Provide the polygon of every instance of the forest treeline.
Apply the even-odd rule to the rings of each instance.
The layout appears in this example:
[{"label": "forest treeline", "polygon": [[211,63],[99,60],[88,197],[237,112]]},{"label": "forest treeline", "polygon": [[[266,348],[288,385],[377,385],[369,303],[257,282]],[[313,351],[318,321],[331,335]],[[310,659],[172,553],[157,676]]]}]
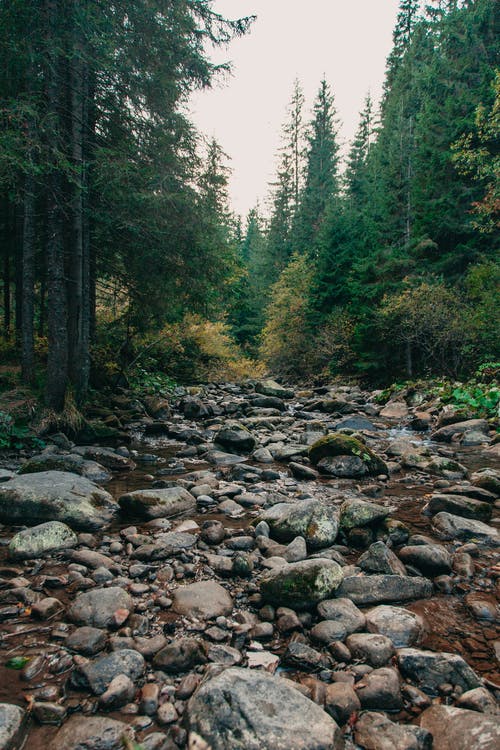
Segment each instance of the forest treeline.
[{"label": "forest treeline", "polygon": [[423,9],[417,0],[401,0],[380,109],[366,97],[355,139],[343,159],[333,93],[327,81],[322,81],[309,119],[299,81],[294,85],[268,205],[254,208],[243,222],[230,211],[227,158],[215,140],[207,142],[190,121],[187,106],[193,88],[206,88],[229,68],[211,63],[210,47],[223,46],[250,28],[253,17],[229,20],[214,12],[212,0],[0,0],[0,237],[3,327],[2,359],[20,357],[23,381],[45,391],[46,404],[59,411],[69,395],[82,402],[89,388],[124,381],[133,374],[163,373],[179,381],[213,378],[255,374],[262,365],[291,381],[353,374],[377,382],[431,374],[461,375],[498,356],[500,321],[498,242],[500,133],[499,6],[495,0],[436,0]]},{"label": "forest treeline", "polygon": [[425,375],[467,376],[483,361],[499,357],[500,303],[499,231],[500,201],[500,143],[499,4],[491,0],[441,1],[422,7],[418,0],[401,0],[380,110],[375,112],[369,95],[364,103],[357,132],[343,166],[340,159],[339,128],[332,91],[325,80],[320,85],[310,122],[306,120],[300,83],[296,82],[284,126],[279,165],[271,196],[270,219],[265,219],[258,207],[249,213],[241,252],[248,276],[233,316],[237,337],[245,346],[255,346],[270,369],[290,379],[313,378],[335,374],[356,374],[379,383]]}]

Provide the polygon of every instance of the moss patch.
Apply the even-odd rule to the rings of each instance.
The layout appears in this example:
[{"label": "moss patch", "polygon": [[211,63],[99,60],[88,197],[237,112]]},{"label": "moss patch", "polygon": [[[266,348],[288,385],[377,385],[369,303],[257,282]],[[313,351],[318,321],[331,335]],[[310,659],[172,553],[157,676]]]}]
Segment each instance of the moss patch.
[{"label": "moss patch", "polygon": [[370,475],[385,474],[388,472],[386,464],[369,448],[356,438],[340,433],[332,433],[321,438],[312,445],[309,450],[309,458],[313,464],[317,464],[322,458],[341,455],[356,456],[364,462]]}]

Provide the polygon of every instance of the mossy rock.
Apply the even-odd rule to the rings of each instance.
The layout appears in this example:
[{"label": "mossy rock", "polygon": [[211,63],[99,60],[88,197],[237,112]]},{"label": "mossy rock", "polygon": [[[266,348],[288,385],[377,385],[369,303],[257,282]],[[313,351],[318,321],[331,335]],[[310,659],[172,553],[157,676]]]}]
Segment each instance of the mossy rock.
[{"label": "mossy rock", "polygon": [[309,449],[309,458],[313,464],[317,464],[322,458],[338,456],[355,456],[361,459],[366,466],[369,475],[388,474],[388,469],[384,461],[377,456],[373,451],[356,438],[338,432],[336,433],[331,433],[317,440]]},{"label": "mossy rock", "polygon": [[79,445],[92,445],[94,444],[112,446],[121,445],[124,443],[129,443],[131,439],[129,434],[125,432],[105,424],[97,419],[86,423],[74,436],[74,441]]}]

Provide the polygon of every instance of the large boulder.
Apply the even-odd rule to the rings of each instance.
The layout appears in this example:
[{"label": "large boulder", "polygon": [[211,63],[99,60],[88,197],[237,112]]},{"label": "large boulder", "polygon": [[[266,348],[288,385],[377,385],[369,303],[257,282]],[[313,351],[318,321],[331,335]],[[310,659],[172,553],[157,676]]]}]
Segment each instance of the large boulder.
[{"label": "large boulder", "polygon": [[271,676],[261,671],[238,668],[230,668],[202,685],[190,700],[187,707],[188,747],[192,750],[203,747],[212,750],[319,750],[340,750],[344,745],[341,732],[335,721],[322,709],[281,678]]},{"label": "large boulder", "polygon": [[496,750],[500,745],[500,723],[497,717],[474,711],[451,706],[433,705],[422,713],[419,719],[420,727],[425,729],[433,735],[433,750]]},{"label": "large boulder", "polygon": [[65,524],[57,521],[53,521],[20,531],[13,537],[9,545],[8,550],[9,557],[15,559],[28,559],[40,557],[66,549],[75,547],[78,543],[77,535]]},{"label": "large boulder", "polygon": [[481,680],[460,655],[443,652],[435,652],[420,650],[413,648],[403,648],[398,651],[398,661],[401,674],[412,681],[416,685],[425,692],[431,695],[437,695],[440,684],[447,683],[459,686],[464,691],[481,686]]},{"label": "large boulder", "polygon": [[437,494],[432,497],[424,508],[423,512],[430,515],[435,515],[440,512],[446,512],[466,518],[487,522],[491,519],[492,513],[492,507],[490,503],[462,495],[444,494]]},{"label": "large boulder", "polygon": [[454,435],[462,435],[468,432],[478,432],[482,433],[486,436],[488,435],[489,427],[487,420],[481,419],[473,419],[455,423],[440,428],[432,433],[431,438],[436,441],[441,442],[450,442]]},{"label": "large boulder", "polygon": [[335,562],[329,559],[316,558],[289,564],[271,570],[261,578],[261,592],[264,600],[278,606],[286,606],[296,609],[306,609],[329,597],[338,589],[343,577],[342,567]]},{"label": "large boulder", "polygon": [[170,518],[185,512],[193,511],[196,507],[196,499],[184,488],[179,486],[163,489],[154,489],[136,490],[121,496],[118,502],[123,512],[143,519]]},{"label": "large boulder", "polygon": [[23,464],[19,472],[21,475],[54,470],[55,471],[68,472],[77,474],[86,478],[92,482],[99,483],[103,483],[111,480],[111,474],[107,471],[105,467],[93,460],[88,460],[77,454],[70,454],[44,453],[33,457]]},{"label": "large boulder", "polygon": [[0,746],[1,750],[17,750],[23,746],[23,729],[26,716],[26,711],[18,706],[6,703],[0,703]]},{"label": "large boulder", "polygon": [[107,526],[118,513],[119,507],[110,494],[87,479],[71,473],[55,471],[45,471],[15,477],[11,480],[0,484],[0,522],[11,524],[35,524],[47,521],[60,521],[77,530],[95,530]]},{"label": "large boulder", "polygon": [[123,588],[116,587],[93,589],[87,592],[80,593],[73,602],[68,611],[68,618],[77,625],[84,625],[99,628],[105,628],[116,624],[115,613],[119,610],[125,610],[129,612],[133,610],[133,599]]},{"label": "large boulder", "polygon": [[[318,464],[322,459],[330,457],[346,456],[355,457],[362,463],[366,470],[367,475],[387,474],[388,470],[385,462],[381,459],[369,448],[356,438],[340,433],[331,433],[317,440],[309,449],[309,457],[314,464]],[[360,476],[356,472],[355,476]]]},{"label": "large boulder", "polygon": [[319,549],[329,546],[334,543],[338,532],[338,513],[334,508],[318,500],[308,500],[303,502],[287,506],[282,515],[275,519],[268,519],[272,530],[272,536],[282,542],[289,542],[298,536],[302,536],[310,549]]},{"label": "large boulder", "polygon": [[433,587],[432,582],[425,578],[394,575],[370,575],[368,576],[351,576],[344,578],[337,591],[337,596],[349,598],[356,604],[362,605],[403,602],[432,596]]},{"label": "large boulder", "polygon": [[135,735],[133,728],[124,722],[106,717],[96,716],[84,716],[75,713],[56,734],[50,745],[53,750],[123,750],[125,737],[129,742],[129,746],[132,746]]},{"label": "large boulder", "polygon": [[496,547],[500,546],[500,534],[496,529],[480,521],[465,518],[442,511],[433,516],[432,523],[435,529],[442,539],[449,540],[473,541],[483,544],[487,546]]},{"label": "large boulder", "polygon": [[214,618],[231,614],[233,606],[232,598],[226,590],[221,585],[214,581],[202,581],[184,586],[182,586],[175,590],[172,595],[173,602],[172,609],[176,613],[190,617],[206,619]]}]

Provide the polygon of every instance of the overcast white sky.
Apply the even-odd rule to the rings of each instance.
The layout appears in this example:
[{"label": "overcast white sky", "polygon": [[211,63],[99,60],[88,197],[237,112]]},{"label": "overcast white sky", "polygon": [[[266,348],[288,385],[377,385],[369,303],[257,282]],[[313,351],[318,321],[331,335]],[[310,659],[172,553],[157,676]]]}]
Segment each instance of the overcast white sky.
[{"label": "overcast white sky", "polygon": [[224,83],[207,92],[197,92],[191,100],[192,116],[199,129],[209,137],[214,136],[231,159],[230,165],[233,171],[230,183],[230,193],[233,209],[244,215],[259,201],[263,207],[274,175],[281,128],[291,96],[294,78],[300,78],[305,93],[307,118],[321,78],[325,76],[333,91],[341,124],[340,138],[345,144],[353,137],[366,93],[370,91],[373,99],[378,102],[381,94],[386,59],[391,49],[392,33],[397,14],[398,0],[215,0],[213,9],[227,17],[233,18],[256,14],[257,18],[247,36],[234,41],[226,51],[217,50],[213,57],[214,61],[232,60],[234,74]]}]

